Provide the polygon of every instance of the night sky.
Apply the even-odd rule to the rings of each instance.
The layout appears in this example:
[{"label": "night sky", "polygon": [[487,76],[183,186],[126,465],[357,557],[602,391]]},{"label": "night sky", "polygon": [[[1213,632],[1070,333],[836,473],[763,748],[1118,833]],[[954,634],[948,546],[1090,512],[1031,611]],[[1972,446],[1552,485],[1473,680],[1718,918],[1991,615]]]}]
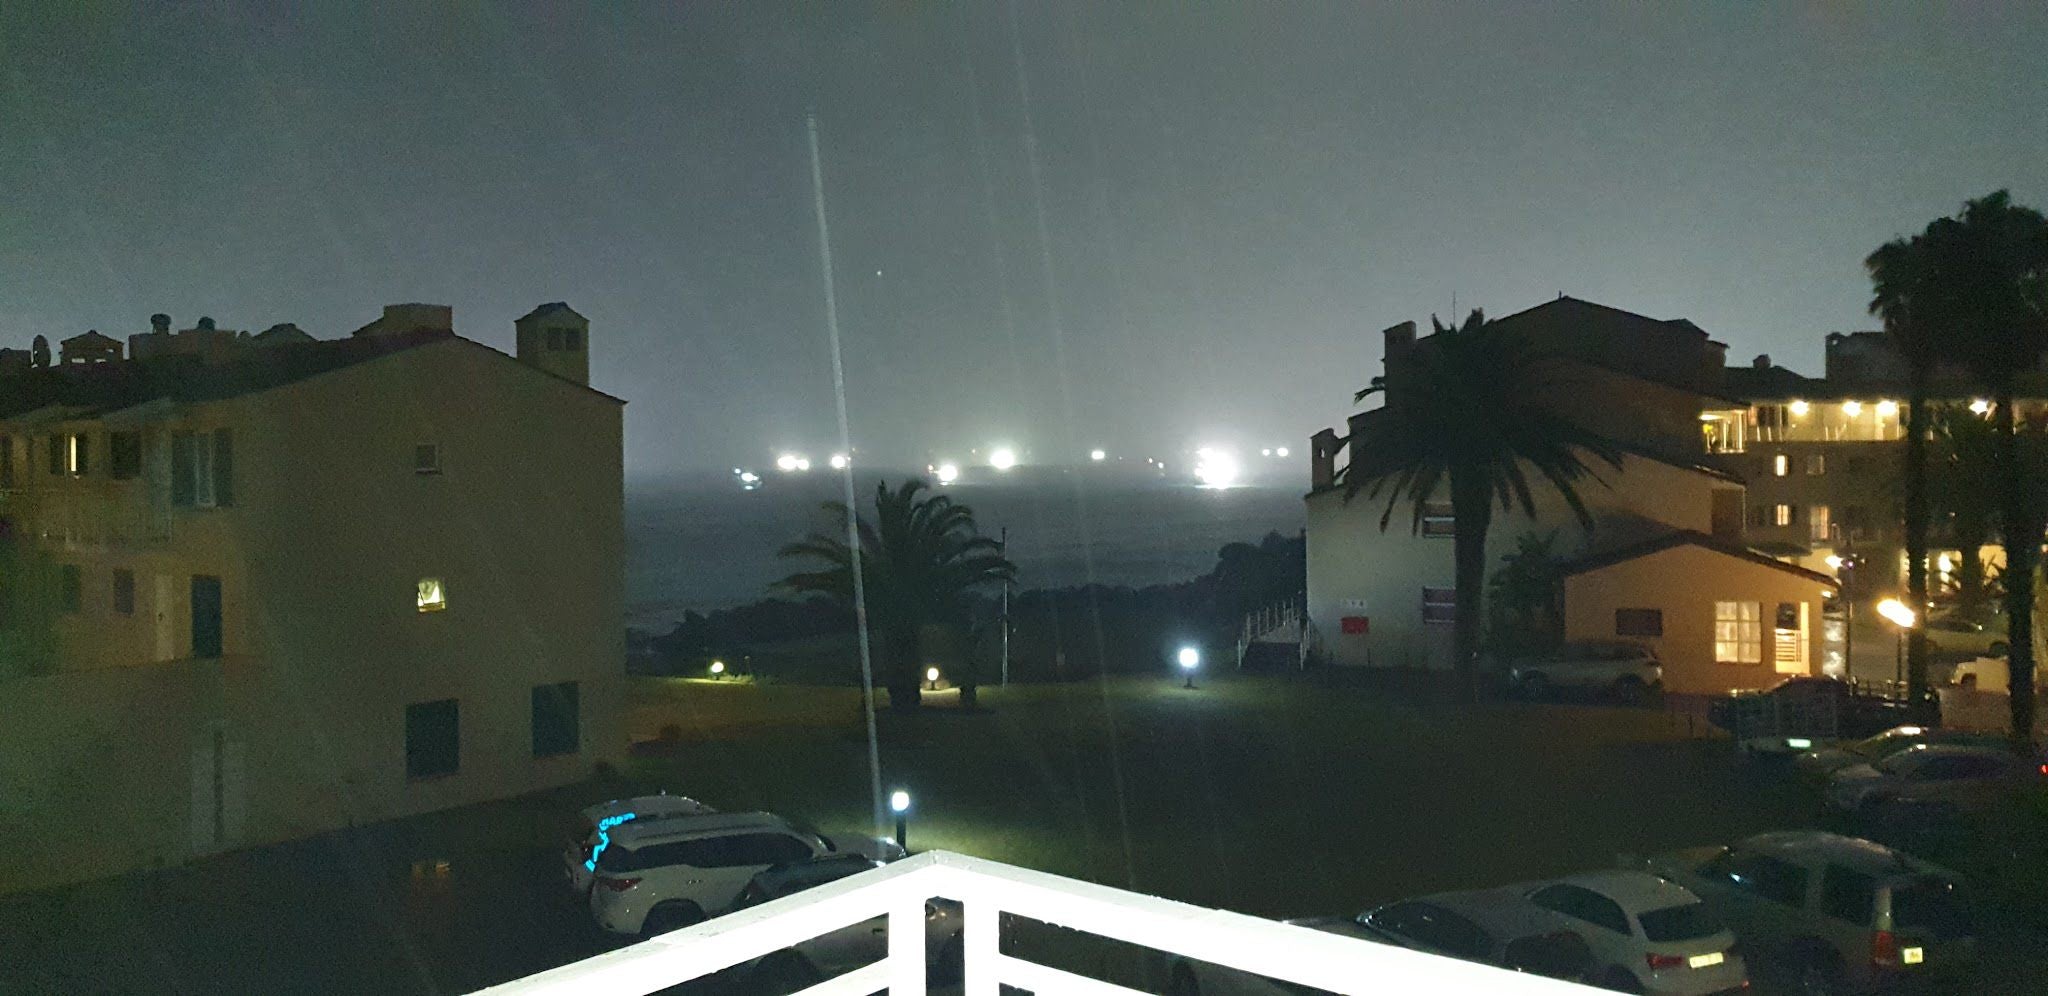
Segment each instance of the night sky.
[{"label": "night sky", "polygon": [[820,115],[855,439],[877,463],[1012,441],[1038,461],[1077,458],[1089,445],[1167,453],[1205,442],[1296,445],[1349,411],[1351,393],[1377,371],[1379,328],[1475,305],[1503,315],[1565,293],[1653,315],[1694,319],[1744,361],[1759,351],[1816,375],[1823,332],[1871,326],[1860,259],[1877,244],[2003,185],[2025,204],[2048,204],[2048,5],[2018,3],[1188,5],[1029,0],[1005,3],[749,3],[317,5],[290,15],[267,3],[120,4],[10,2],[0,7],[0,345],[97,329],[119,336],[145,330],[151,311],[254,330],[291,320],[319,337],[343,336],[395,300],[451,303],[461,333],[510,350],[511,320],[537,303],[565,298],[592,320],[594,385],[628,399],[628,473],[765,463],[780,446],[823,454],[836,436],[803,123],[807,108]]}]

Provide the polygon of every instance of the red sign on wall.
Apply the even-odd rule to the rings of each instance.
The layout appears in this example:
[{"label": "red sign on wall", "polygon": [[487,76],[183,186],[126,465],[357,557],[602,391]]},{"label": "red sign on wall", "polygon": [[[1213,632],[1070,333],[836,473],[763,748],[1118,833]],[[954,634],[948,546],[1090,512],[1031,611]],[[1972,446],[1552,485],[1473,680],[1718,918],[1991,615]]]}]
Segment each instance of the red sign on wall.
[{"label": "red sign on wall", "polygon": [[1364,616],[1345,616],[1340,619],[1340,627],[1342,635],[1366,635],[1369,631],[1369,618]]}]

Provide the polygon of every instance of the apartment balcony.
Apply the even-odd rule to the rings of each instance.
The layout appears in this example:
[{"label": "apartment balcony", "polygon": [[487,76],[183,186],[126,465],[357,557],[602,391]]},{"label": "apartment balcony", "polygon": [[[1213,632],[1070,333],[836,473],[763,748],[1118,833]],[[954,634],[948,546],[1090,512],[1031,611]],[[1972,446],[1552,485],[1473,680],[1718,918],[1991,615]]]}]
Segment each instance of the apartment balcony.
[{"label": "apartment balcony", "polygon": [[995,996],[1003,987],[1035,993],[1092,996],[1142,996],[1142,992],[1006,953],[1002,941],[1005,917],[1021,918],[1148,949],[1162,969],[1179,958],[1274,981],[1266,989],[1254,978],[1244,992],[1320,990],[1344,994],[1483,992],[1511,996],[1592,992],[1586,987],[1243,915],[1189,905],[947,852],[930,852],[624,948],[482,991],[490,996],[554,996],[650,993],[697,980],[847,927],[886,917],[886,951],[878,960],[801,990],[799,996],[857,996],[885,991],[895,996],[927,993],[927,902],[937,898],[959,903],[963,922],[960,990],[968,996]]}]

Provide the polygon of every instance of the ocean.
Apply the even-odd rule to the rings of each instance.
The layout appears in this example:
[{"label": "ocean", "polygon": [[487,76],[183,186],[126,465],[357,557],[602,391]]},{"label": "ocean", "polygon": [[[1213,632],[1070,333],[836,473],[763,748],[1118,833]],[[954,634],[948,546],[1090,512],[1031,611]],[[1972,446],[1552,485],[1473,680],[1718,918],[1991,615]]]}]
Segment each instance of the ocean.
[{"label": "ocean", "polygon": [[[1304,526],[1303,482],[1272,477],[1229,488],[1203,488],[1190,481],[1110,468],[1020,467],[1007,472],[972,471],[943,491],[973,508],[983,532],[993,537],[1006,527],[1020,588],[1053,588],[1093,582],[1136,587],[1189,580],[1211,570],[1223,544],[1255,541],[1272,530],[1291,536]],[[838,474],[816,471],[806,474],[770,474],[758,490],[746,491],[726,475],[690,475],[628,480],[625,498],[627,622],[640,630],[664,631],[688,609],[703,611],[759,600],[794,566],[774,556],[779,548],[813,529],[844,529],[821,512],[820,504],[843,496]],[[856,473],[856,489],[862,505],[869,507],[878,475]],[[903,475],[883,474],[894,484]]]}]

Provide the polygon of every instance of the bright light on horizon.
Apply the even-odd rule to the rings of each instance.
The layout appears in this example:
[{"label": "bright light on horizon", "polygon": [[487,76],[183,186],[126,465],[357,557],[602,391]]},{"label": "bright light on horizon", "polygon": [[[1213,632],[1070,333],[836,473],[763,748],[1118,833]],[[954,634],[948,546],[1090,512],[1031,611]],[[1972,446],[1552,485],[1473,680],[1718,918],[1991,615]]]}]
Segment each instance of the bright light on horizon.
[{"label": "bright light on horizon", "polygon": [[1282,458],[1287,458],[1290,454],[1290,448],[1283,446],[1275,449],[1275,456]]},{"label": "bright light on horizon", "polygon": [[1227,488],[1234,484],[1241,470],[1236,457],[1229,451],[1213,447],[1202,447],[1196,451],[1197,462],[1193,473],[1203,486],[1213,488]]},{"label": "bright light on horizon", "polygon": [[1008,447],[997,447],[990,450],[989,463],[992,468],[1001,471],[1006,471],[1016,466],[1019,461],[1014,450]]},{"label": "bright light on horizon", "polygon": [[776,469],[786,472],[798,471],[801,458],[793,453],[783,453],[777,456],[775,463]]},{"label": "bright light on horizon", "polygon": [[847,455],[843,453],[833,453],[829,459],[829,463],[832,469],[839,470],[844,470],[849,464],[849,459]]},{"label": "bright light on horizon", "polygon": [[1107,454],[1105,449],[1097,448],[1090,451],[1089,455],[1089,459],[1094,462],[1101,462],[1106,460]]},{"label": "bright light on horizon", "polygon": [[960,472],[956,464],[948,462],[940,464],[936,470],[937,481],[942,485],[948,485],[957,480]]}]

